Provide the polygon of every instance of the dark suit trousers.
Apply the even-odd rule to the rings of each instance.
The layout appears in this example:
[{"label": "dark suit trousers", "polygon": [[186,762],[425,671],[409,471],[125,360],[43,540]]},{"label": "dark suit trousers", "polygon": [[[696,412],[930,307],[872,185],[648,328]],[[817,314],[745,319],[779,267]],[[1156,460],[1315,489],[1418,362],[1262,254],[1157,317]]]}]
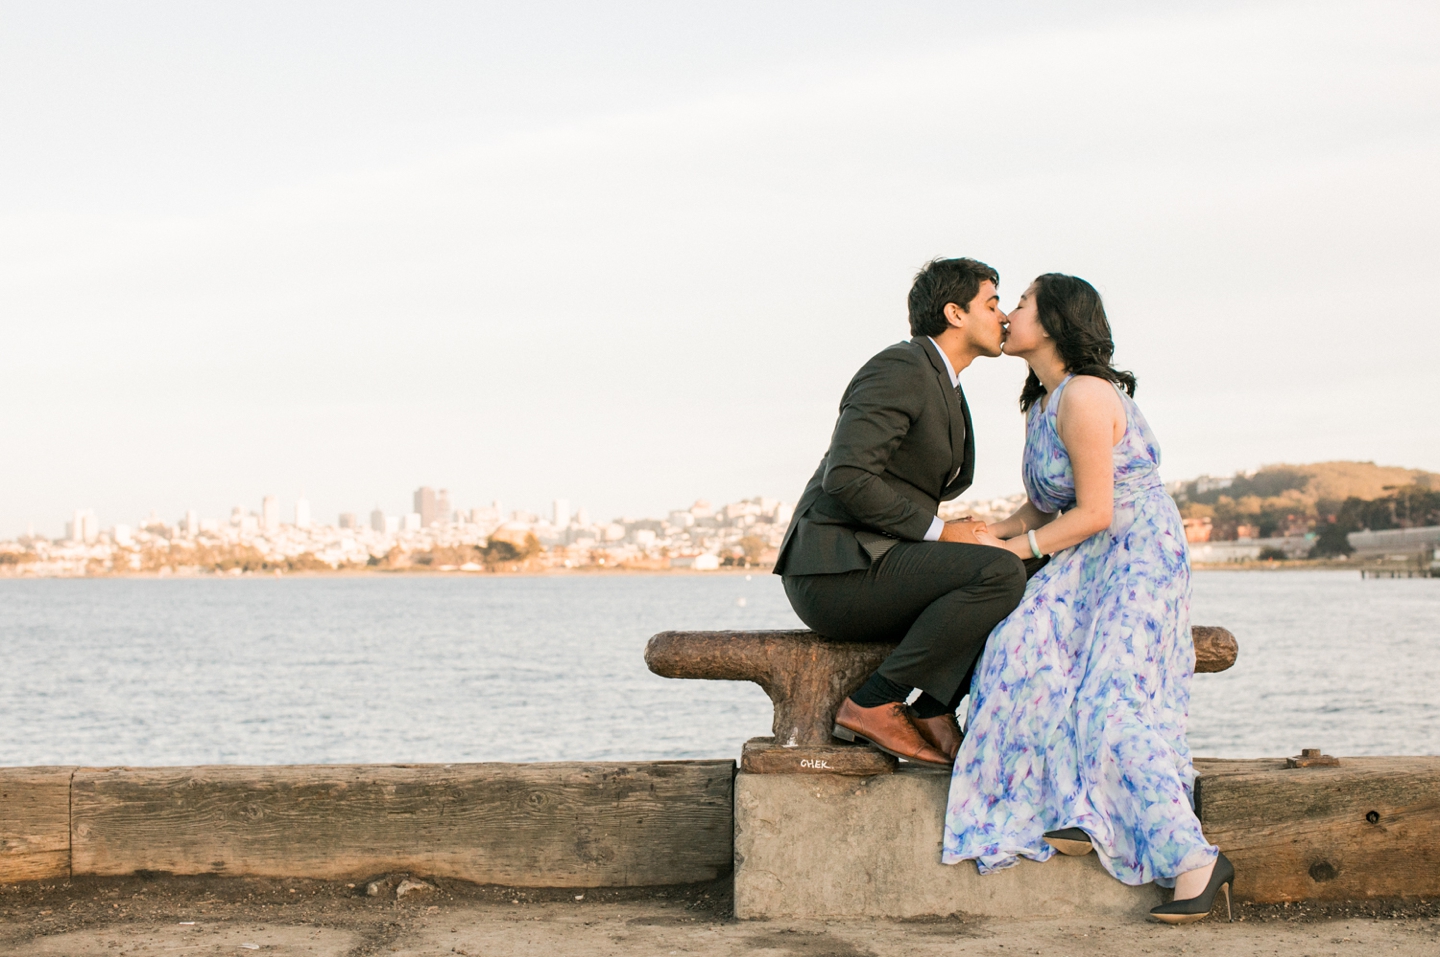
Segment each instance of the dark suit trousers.
[{"label": "dark suit trousers", "polygon": [[900,643],[878,669],[882,676],[901,685],[920,688],[942,702],[958,701],[962,688],[992,629],[1016,607],[1025,590],[1026,572],[1023,561],[1008,551],[985,546],[945,542],[900,542],[867,569],[831,574],[783,576],[784,588],[797,615],[811,629],[827,637],[843,641]]}]

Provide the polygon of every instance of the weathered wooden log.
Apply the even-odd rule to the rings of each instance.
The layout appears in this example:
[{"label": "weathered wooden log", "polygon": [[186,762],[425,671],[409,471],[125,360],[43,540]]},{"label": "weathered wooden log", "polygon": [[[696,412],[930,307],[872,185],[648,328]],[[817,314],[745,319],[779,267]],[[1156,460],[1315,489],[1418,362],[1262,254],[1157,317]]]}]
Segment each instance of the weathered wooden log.
[{"label": "weathered wooden log", "polygon": [[733,850],[733,761],[670,761],[666,762],[371,766],[205,767],[76,771],[72,785],[74,875],[120,875],[138,872],[350,879],[403,870],[476,882],[538,887],[644,886],[712,880],[731,872]]},{"label": "weathered wooden log", "polygon": [[805,629],[739,632],[661,632],[650,639],[644,656],[651,671],[664,677],[754,681],[769,695],[774,707],[772,731],[777,746],[830,746],[833,718],[840,701],[863,682],[895,647],[891,644],[836,642]]},{"label": "weathered wooden log", "polygon": [[847,744],[834,739],[827,746],[778,746],[772,737],[757,737],[746,741],[742,748],[741,768],[742,772],[766,774],[787,773],[862,776],[891,773],[898,768],[898,759],[867,745]]},{"label": "weathered wooden log", "polygon": [[74,767],[18,767],[0,769],[0,883],[57,878],[68,879],[70,875],[70,782]]},{"label": "weathered wooden log", "polygon": [[1238,656],[1238,644],[1233,634],[1223,627],[1213,626],[1192,626],[1192,637],[1195,653],[1195,673],[1215,673],[1227,670],[1233,666]]},{"label": "weathered wooden log", "polygon": [[1287,768],[1285,759],[1236,760],[1196,759],[1196,805],[1206,837],[1224,851],[1236,866],[1235,894],[1239,900],[1267,903],[1309,900],[1354,900],[1393,897],[1440,897],[1440,757],[1343,757],[1337,765]]},{"label": "weathered wooden log", "polygon": [[[651,671],[665,677],[722,680],[749,680],[761,685],[774,705],[772,732],[776,747],[829,748],[835,744],[831,736],[834,715],[841,701],[864,681],[895,648],[895,644],[836,642],[806,629],[738,632],[661,632],[650,639],[644,657]],[[1219,672],[1231,667],[1236,659],[1239,647],[1233,635],[1223,627],[1197,626],[1192,629],[1196,649],[1196,672]]]}]

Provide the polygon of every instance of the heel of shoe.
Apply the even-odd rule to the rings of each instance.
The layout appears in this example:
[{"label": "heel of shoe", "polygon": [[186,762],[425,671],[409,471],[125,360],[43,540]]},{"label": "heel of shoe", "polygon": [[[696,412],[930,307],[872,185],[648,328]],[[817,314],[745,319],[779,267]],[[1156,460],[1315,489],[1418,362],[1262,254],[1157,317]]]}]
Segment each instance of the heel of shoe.
[{"label": "heel of shoe", "polygon": [[1046,832],[1041,839],[1063,855],[1070,856],[1085,856],[1093,850],[1093,842],[1089,835],[1080,828],[1067,828],[1061,830]]},{"label": "heel of shoe", "polygon": [[1231,888],[1235,875],[1234,867],[1222,852],[1218,857],[1206,888],[1197,896],[1160,905],[1150,911],[1152,918],[1171,924],[1188,923],[1204,919],[1212,910],[1217,894],[1223,891],[1227,908],[1227,917],[1233,923],[1233,910],[1231,896]]},{"label": "heel of shoe", "polygon": [[836,738],[846,742],[855,743],[857,736],[854,732],[837,724],[832,727],[832,735]]}]

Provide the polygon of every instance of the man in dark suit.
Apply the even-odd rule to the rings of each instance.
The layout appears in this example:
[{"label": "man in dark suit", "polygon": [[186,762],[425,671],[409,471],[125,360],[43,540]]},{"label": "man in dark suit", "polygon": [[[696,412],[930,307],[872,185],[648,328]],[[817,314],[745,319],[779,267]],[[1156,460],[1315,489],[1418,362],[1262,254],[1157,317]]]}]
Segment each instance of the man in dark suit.
[{"label": "man in dark suit", "polygon": [[[959,375],[976,357],[1000,355],[1006,327],[996,291],[998,273],[971,259],[943,259],[928,263],[916,277],[908,299],[912,339],[884,349],[857,372],[845,391],[828,450],[798,503],[775,566],[797,615],[816,632],[837,640],[900,642],[875,673],[840,706],[834,732],[843,739],[867,741],[891,754],[924,763],[950,766],[962,740],[954,713],[989,632],[1020,602],[1026,579],[1024,564],[1010,551],[976,544],[973,523],[940,521],[937,506],[970,487],[974,470],[974,438]],[[911,709],[904,703],[916,687],[923,691]]]}]

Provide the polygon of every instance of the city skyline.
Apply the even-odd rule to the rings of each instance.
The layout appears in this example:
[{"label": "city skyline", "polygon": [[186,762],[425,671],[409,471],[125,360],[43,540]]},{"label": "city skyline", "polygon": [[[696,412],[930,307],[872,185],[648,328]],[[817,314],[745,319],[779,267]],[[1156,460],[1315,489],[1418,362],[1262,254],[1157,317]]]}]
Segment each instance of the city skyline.
[{"label": "city skyline", "polygon": [[68,539],[93,543],[100,534],[118,527],[128,531],[156,525],[174,528],[192,536],[200,531],[213,531],[224,525],[234,525],[263,535],[286,527],[303,529],[318,526],[346,529],[366,528],[381,533],[416,531],[449,524],[499,525],[509,522],[544,525],[562,529],[572,526],[589,526],[593,520],[622,523],[647,520],[681,510],[708,506],[708,499],[696,498],[690,504],[673,506],[650,514],[618,515],[608,519],[593,519],[584,504],[572,509],[569,498],[552,498],[548,509],[508,508],[497,498],[485,504],[462,507],[451,503],[449,489],[419,486],[411,494],[411,509],[392,513],[377,505],[370,509],[337,510],[333,523],[313,514],[310,501],[302,494],[291,501],[293,520],[283,520],[281,511],[285,503],[280,496],[270,492],[259,496],[259,507],[252,510],[241,504],[232,505],[224,517],[212,517],[194,508],[184,509],[179,516],[171,518],[152,508],[142,519],[101,523],[99,514],[92,508],[73,508],[70,520],[64,522],[64,535],[47,535],[38,527],[7,537],[0,535],[0,541],[28,538]]},{"label": "city skyline", "polygon": [[725,566],[755,567],[773,560],[790,520],[790,504],[760,497],[714,506],[704,500],[668,512],[665,516],[591,521],[582,507],[571,514],[567,500],[555,499],[548,517],[518,510],[502,515],[499,503],[470,509],[450,509],[445,491],[421,486],[411,499],[418,511],[395,517],[373,510],[368,526],[354,513],[341,513],[336,524],[312,521],[307,500],[296,500],[293,523],[279,521],[279,498],[263,495],[259,512],[236,505],[227,521],[205,518],[191,510],[172,524],[152,515],[135,526],[119,523],[101,529],[92,510],[76,509],[62,539],[34,537],[0,541],[0,577],[72,577],[143,574],[188,576],[331,571],[537,571],[549,569],[715,570]]},{"label": "city skyline", "polygon": [[[69,520],[59,519],[65,529],[63,535],[49,534],[38,525],[10,535],[0,532],[0,541],[20,537],[75,538],[72,528],[89,528],[83,540],[92,540],[101,531],[119,525],[138,529],[150,522],[190,530],[234,522],[241,516],[251,520],[258,531],[272,531],[284,526],[304,528],[314,524],[342,528],[363,526],[378,531],[387,531],[386,520],[393,525],[388,531],[425,528],[447,521],[440,516],[475,513],[493,513],[493,521],[505,521],[511,515],[528,516],[525,521],[548,523],[560,527],[572,522],[583,525],[590,521],[590,511],[582,504],[572,508],[568,497],[551,498],[547,508],[507,507],[497,498],[487,503],[462,507],[451,503],[448,489],[420,485],[410,494],[411,508],[391,511],[377,503],[369,508],[341,508],[333,512],[336,520],[328,522],[303,493],[288,501],[294,519],[286,520],[281,513],[287,501],[275,493],[263,493],[255,509],[237,503],[213,516],[194,508],[183,508],[174,516],[154,507],[147,510],[143,519],[100,522],[101,516],[93,507],[72,508]],[[662,514],[708,500],[696,497],[690,505],[664,507],[650,514]],[[649,516],[616,515],[609,521],[628,521]],[[562,514],[568,517],[563,523],[559,518]]]},{"label": "city skyline", "polygon": [[[83,519],[94,533],[118,525],[139,529],[150,521],[193,531],[204,522],[214,526],[237,522],[240,515],[249,516],[258,530],[272,529],[283,525],[306,527],[311,524],[337,528],[363,528],[391,532],[429,528],[439,514],[475,513],[477,523],[498,524],[518,515],[521,522],[564,526],[557,518],[563,513],[582,526],[595,522],[629,522],[647,520],[714,501],[770,500],[793,503],[798,496],[745,495],[727,499],[703,495],[644,511],[613,513],[609,518],[568,496],[557,496],[544,503],[534,502],[534,496],[515,502],[455,495],[446,487],[420,485],[406,495],[380,496],[372,507],[345,506],[317,508],[303,492],[288,500],[270,491],[251,498],[259,502],[258,509],[238,503],[208,512],[188,507],[167,512],[157,508],[146,509],[143,519],[117,521],[91,507],[75,507],[49,525],[31,525],[9,533],[0,528],[0,541],[34,537],[56,540],[71,537],[71,526]],[[1169,487],[1193,486],[1202,491],[1226,488],[1234,478],[1251,475],[1264,466],[1286,465],[1274,462],[1229,473],[1217,471],[1177,477],[1164,473]],[[1018,475],[1013,487],[992,495],[974,487],[941,506],[943,511],[960,503],[984,503],[1010,499],[1022,493]],[[1363,462],[1401,469],[1424,468],[1413,463]],[[393,510],[385,508],[380,502],[408,501],[408,506]],[[288,501],[294,520],[279,520]],[[1341,462],[1333,456],[1319,461]],[[1316,464],[1295,462],[1291,466]]]}]

